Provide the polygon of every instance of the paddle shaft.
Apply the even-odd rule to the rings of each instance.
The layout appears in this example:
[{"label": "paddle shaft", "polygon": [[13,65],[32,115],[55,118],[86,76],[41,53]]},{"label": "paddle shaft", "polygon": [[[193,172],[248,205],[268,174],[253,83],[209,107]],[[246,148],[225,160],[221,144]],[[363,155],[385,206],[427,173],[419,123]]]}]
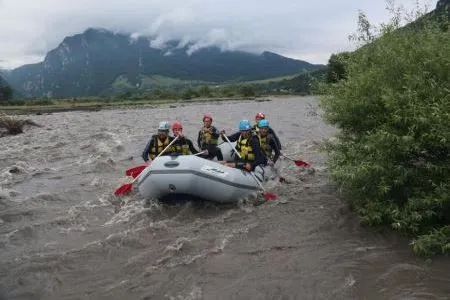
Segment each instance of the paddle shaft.
[{"label": "paddle shaft", "polygon": [[206,151],[202,151],[193,155],[196,156],[201,155],[205,153],[206,153]]},{"label": "paddle shaft", "polygon": [[296,160],[281,153],[280,154],[280,155],[287,159],[292,161],[296,161]]}]

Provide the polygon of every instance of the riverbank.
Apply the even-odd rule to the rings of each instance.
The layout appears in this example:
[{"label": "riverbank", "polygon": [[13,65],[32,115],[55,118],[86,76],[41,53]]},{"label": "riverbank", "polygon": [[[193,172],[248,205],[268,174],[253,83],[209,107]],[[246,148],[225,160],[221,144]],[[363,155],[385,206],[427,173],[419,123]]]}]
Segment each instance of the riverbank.
[{"label": "riverbank", "polygon": [[164,105],[170,105],[175,107],[181,105],[193,103],[217,103],[229,101],[254,101],[261,102],[270,101],[278,96],[269,96],[267,97],[226,97],[183,99],[161,99],[157,100],[153,99],[135,100],[111,100],[107,99],[103,100],[81,101],[74,100],[55,100],[48,104],[33,104],[38,102],[30,102],[30,104],[22,105],[8,105],[0,106],[0,113],[4,113],[10,115],[43,114],[50,113],[72,111],[97,111],[107,109],[118,109],[130,107],[143,107],[147,108],[156,107]]}]

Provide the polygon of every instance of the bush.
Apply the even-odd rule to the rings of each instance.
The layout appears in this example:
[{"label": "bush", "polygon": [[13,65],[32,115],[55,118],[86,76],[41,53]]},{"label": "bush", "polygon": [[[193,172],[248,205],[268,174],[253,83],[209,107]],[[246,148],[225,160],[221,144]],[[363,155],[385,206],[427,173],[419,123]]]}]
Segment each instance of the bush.
[{"label": "bush", "polygon": [[321,97],[321,105],[324,109],[326,121],[341,129],[336,142],[325,145],[330,157],[328,162],[332,178],[339,183],[348,196],[351,205],[359,214],[363,224],[374,226],[387,226],[413,237],[413,249],[417,254],[426,255],[441,253],[450,253],[450,152],[450,92],[450,77],[449,73],[450,57],[450,34],[442,30],[442,23],[436,20],[424,19],[420,30],[399,28],[399,15],[394,15],[390,23],[381,25],[379,32],[367,21],[365,15],[360,13],[358,39],[364,45],[346,58],[345,79],[322,86],[325,96]]},{"label": "bush", "polygon": [[243,96],[244,97],[252,97],[256,96],[256,94],[255,87],[252,85],[240,85],[238,89],[239,94]]},{"label": "bush", "polygon": [[0,115],[0,128],[4,129],[8,135],[9,134],[15,135],[18,134],[23,133],[23,128],[24,124],[23,120],[16,119],[12,117],[4,115]]}]

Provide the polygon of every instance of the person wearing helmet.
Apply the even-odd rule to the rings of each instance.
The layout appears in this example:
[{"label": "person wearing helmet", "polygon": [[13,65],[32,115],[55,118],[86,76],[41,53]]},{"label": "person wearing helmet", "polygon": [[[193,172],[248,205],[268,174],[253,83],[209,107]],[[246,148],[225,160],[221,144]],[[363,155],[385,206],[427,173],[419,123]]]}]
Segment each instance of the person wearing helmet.
[{"label": "person wearing helmet", "polygon": [[[169,122],[165,121],[159,122],[158,130],[158,134],[152,135],[143,152],[142,157],[145,162],[147,162],[151,159],[152,160],[166,148],[170,143],[173,139],[173,137],[169,135],[169,131],[170,127]],[[171,155],[175,150],[173,146],[172,146],[161,155]]]},{"label": "person wearing helmet", "polygon": [[[251,129],[257,133],[259,131],[258,122],[261,120],[267,119],[264,113],[260,112],[255,115],[255,123]],[[270,133],[273,137],[278,146],[279,150],[281,150],[281,143],[278,137],[275,133],[273,129],[271,127],[267,127],[268,129],[268,133]]]},{"label": "person wearing helmet", "polygon": [[[226,164],[231,166],[248,171],[254,171],[255,167],[259,165],[267,165],[267,158],[264,154],[261,148],[258,136],[252,132],[252,127],[249,120],[241,120],[238,127],[239,131],[227,137],[231,142],[236,141],[236,151],[240,154],[241,158],[236,155],[234,164]],[[224,129],[220,133],[225,134]]]},{"label": "person wearing helmet", "polygon": [[263,152],[269,160],[269,164],[274,165],[280,156],[280,150],[276,141],[271,133],[269,133],[269,120],[263,119],[258,122],[258,134],[261,148]]},{"label": "person wearing helmet", "polygon": [[223,160],[223,156],[221,150],[217,147],[218,143],[219,133],[216,127],[211,124],[213,120],[211,114],[205,114],[203,117],[203,128],[199,131],[197,141],[198,147],[202,150],[207,150],[208,154],[201,157],[213,160],[216,156],[218,160],[221,161]]},{"label": "person wearing helmet", "polygon": [[193,145],[192,141],[184,136],[182,124],[178,121],[175,121],[172,125],[172,130],[174,137],[179,136],[177,140],[173,143],[174,149],[174,153],[171,154],[184,155],[196,154],[200,152],[196,150]]}]

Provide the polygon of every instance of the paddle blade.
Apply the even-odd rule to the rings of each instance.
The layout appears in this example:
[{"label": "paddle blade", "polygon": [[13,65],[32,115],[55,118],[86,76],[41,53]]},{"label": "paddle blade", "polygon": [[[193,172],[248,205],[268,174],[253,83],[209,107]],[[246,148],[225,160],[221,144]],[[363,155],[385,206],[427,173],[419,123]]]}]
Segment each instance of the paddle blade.
[{"label": "paddle blade", "polygon": [[268,201],[272,201],[277,199],[277,195],[273,193],[268,192],[264,192],[264,194],[263,194],[265,199]]},{"label": "paddle blade", "polygon": [[115,196],[118,196],[126,194],[130,192],[131,192],[132,188],[132,183],[127,183],[118,188],[114,193]]},{"label": "paddle blade", "polygon": [[131,177],[135,178],[148,166],[146,165],[141,165],[127,170],[126,173],[127,176],[133,176]]},{"label": "paddle blade", "polygon": [[310,167],[310,164],[300,160],[295,160],[294,163],[295,161],[295,165],[301,167],[299,166],[304,167]]}]

